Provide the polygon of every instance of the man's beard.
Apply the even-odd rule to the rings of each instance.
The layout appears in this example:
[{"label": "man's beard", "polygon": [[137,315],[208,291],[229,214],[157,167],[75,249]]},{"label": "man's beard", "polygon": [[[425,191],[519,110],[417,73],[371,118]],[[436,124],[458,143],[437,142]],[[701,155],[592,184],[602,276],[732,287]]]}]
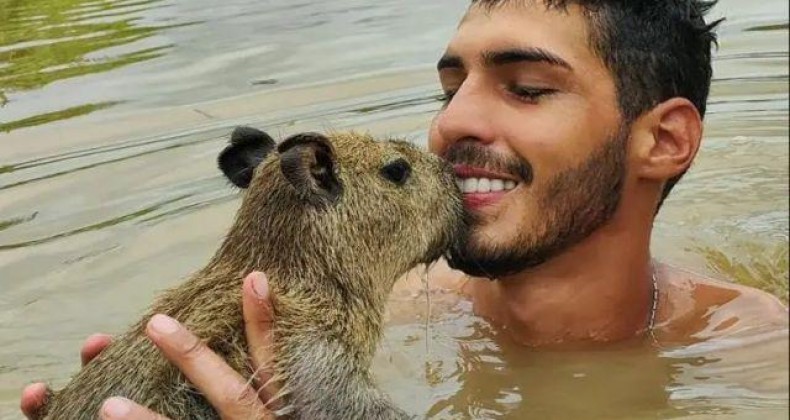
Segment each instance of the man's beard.
[{"label": "man's beard", "polygon": [[[626,148],[629,130],[623,126],[618,134],[614,136],[579,166],[565,171],[554,177],[537,197],[539,213],[531,217],[540,223],[536,229],[518,233],[515,239],[504,245],[488,245],[475,234],[475,227],[481,224],[474,214],[467,215],[472,219],[467,233],[451,247],[448,257],[449,265],[470,275],[493,279],[518,273],[542,264],[585,239],[612,218],[620,203],[626,170]],[[451,163],[482,167],[518,177],[525,187],[532,183],[533,174],[530,162],[513,159],[504,159],[488,149],[471,142],[462,142],[456,144],[443,155]]]}]

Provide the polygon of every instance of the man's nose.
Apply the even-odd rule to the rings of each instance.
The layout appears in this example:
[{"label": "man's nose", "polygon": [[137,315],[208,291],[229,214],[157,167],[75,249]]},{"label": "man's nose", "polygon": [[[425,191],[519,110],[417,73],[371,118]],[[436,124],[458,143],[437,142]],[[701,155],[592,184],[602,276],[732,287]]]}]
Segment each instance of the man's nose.
[{"label": "man's nose", "polygon": [[493,142],[495,138],[495,133],[492,121],[495,104],[482,88],[465,82],[445,107],[436,117],[434,129],[435,129],[445,147],[462,140],[478,141],[486,143]]}]

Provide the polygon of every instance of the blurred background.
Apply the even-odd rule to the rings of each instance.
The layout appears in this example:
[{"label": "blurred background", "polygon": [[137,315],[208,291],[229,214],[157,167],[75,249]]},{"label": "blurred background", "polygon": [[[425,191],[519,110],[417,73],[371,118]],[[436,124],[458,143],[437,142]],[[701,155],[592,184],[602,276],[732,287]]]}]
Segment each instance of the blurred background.
[{"label": "blurred background", "polygon": [[[423,146],[440,91],[434,67],[467,4],[466,0],[223,0],[0,0],[0,418],[19,418],[16,407],[21,386],[34,379],[61,384],[77,369],[80,340],[95,331],[117,332],[138,316],[154,295],[203,265],[219,244],[238,206],[238,195],[221,176],[214,162],[233,125],[249,124],[281,136],[297,131],[354,128],[382,135],[403,136]],[[450,304],[431,319],[430,334],[419,321],[390,327],[377,368],[384,387],[398,402],[432,418],[517,417],[521,411],[559,419],[585,412],[584,418],[705,418],[710,415],[787,418],[786,336],[761,336],[726,349],[673,349],[658,356],[625,350],[617,355],[586,353],[516,355],[461,304]],[[765,290],[788,302],[788,4],[786,0],[722,0],[712,14],[728,18],[722,26],[703,148],[695,166],[672,194],[658,220],[653,250],[661,260]]]}]

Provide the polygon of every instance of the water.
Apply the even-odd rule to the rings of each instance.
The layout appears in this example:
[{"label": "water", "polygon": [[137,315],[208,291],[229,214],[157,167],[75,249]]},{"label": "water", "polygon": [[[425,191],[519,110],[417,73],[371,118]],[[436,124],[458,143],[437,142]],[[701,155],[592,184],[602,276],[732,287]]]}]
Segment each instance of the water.
[{"label": "water", "polygon": [[[229,226],[239,198],[215,169],[215,158],[232,126],[246,122],[282,135],[302,130],[355,127],[379,134],[402,135],[424,145],[428,123],[437,106],[438,83],[432,69],[465,6],[466,1],[322,1],[231,0],[221,3],[198,0],[0,0],[0,223],[0,418],[16,418],[20,387],[32,379],[61,384],[78,368],[77,352],[82,339],[94,331],[117,332],[138,316],[155,294],[204,264]],[[788,418],[788,331],[747,331],[719,342],[687,347],[661,348],[627,345],[605,351],[567,352],[531,351],[513,345],[484,321],[469,314],[468,303],[437,291],[432,299],[431,328],[425,329],[425,296],[398,300],[405,315],[391,323],[375,366],[382,385],[400,405],[433,418],[711,418]],[[662,260],[758,287],[788,299],[788,4],[782,0],[754,2],[723,0],[714,13],[729,18],[722,28],[704,146],[694,168],[669,199],[657,223],[654,251]]]}]

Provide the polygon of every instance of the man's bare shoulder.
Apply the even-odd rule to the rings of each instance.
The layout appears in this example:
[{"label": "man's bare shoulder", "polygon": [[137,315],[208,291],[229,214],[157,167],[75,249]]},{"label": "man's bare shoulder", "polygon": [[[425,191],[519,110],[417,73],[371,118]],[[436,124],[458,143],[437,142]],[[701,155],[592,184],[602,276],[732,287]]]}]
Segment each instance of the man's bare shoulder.
[{"label": "man's bare shoulder", "polygon": [[788,327],[788,309],[777,297],[763,291],[669,265],[663,265],[659,270],[660,286],[662,302],[659,316],[663,330],[671,337],[687,337],[696,336],[707,338],[727,334],[739,330],[771,326]]}]

